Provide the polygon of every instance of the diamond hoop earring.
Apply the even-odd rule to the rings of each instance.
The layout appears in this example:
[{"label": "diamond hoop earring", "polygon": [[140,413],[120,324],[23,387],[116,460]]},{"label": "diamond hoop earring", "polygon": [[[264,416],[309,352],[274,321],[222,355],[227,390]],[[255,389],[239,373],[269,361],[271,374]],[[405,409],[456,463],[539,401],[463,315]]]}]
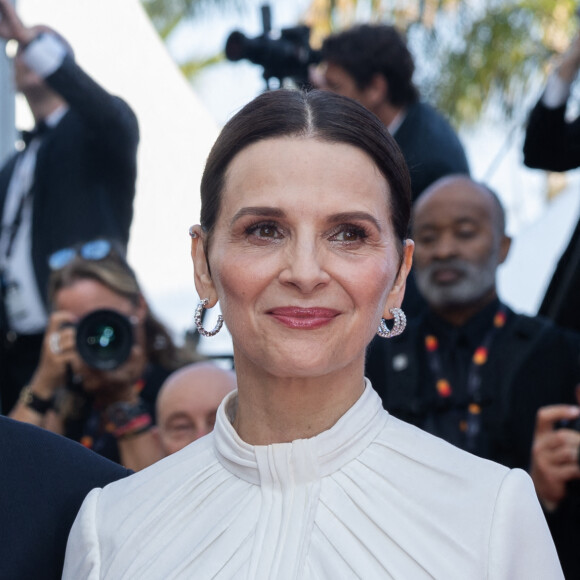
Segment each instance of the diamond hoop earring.
[{"label": "diamond hoop earring", "polygon": [[400,335],[404,330],[406,326],[406,316],[401,308],[393,308],[388,311],[394,316],[394,322],[393,326],[391,330],[388,329],[385,319],[382,319],[378,328],[377,333],[380,337],[385,338],[391,338]]},{"label": "diamond hoop earring", "polygon": [[209,303],[209,299],[205,298],[200,300],[196,308],[194,316],[194,321],[198,331],[200,335],[206,337],[210,337],[215,335],[221,330],[223,323],[223,316],[218,314],[218,319],[214,328],[210,331],[205,329],[202,324],[202,314],[204,309],[207,305]]}]

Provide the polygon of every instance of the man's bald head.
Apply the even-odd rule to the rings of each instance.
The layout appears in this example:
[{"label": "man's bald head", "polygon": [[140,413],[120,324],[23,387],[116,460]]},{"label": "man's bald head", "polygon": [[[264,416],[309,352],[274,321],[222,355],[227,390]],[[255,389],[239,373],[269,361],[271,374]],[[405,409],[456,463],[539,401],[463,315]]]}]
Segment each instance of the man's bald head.
[{"label": "man's bald head", "polygon": [[201,362],[188,365],[170,375],[162,386],[157,399],[157,419],[161,444],[167,455],[174,453],[195,440],[207,434],[213,429],[217,408],[225,396],[236,388],[236,377],[233,371],[222,369],[209,362]]}]

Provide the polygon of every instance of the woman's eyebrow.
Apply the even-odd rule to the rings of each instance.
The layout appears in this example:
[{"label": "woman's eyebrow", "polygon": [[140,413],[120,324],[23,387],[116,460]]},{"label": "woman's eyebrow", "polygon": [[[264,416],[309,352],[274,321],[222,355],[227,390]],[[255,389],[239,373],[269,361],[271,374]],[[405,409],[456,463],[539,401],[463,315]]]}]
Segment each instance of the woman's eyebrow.
[{"label": "woman's eyebrow", "polygon": [[[230,225],[233,225],[236,221],[245,216],[254,216],[268,218],[282,218],[286,217],[286,213],[282,209],[268,206],[248,206],[240,209],[233,217]],[[352,212],[343,212],[331,215],[327,221],[332,224],[338,224],[353,221],[365,221],[369,222],[380,232],[383,230],[378,220],[371,213],[360,211],[354,211]]]},{"label": "woman's eyebrow", "polygon": [[278,208],[271,207],[265,206],[251,206],[242,208],[234,215],[231,221],[230,225],[233,225],[236,221],[245,216],[254,216],[276,218],[282,218],[286,215],[284,211]]},{"label": "woman's eyebrow", "polygon": [[336,224],[353,221],[367,221],[372,223],[377,229],[380,233],[383,230],[378,220],[371,214],[366,212],[360,211],[354,211],[352,212],[343,212],[330,216],[327,220],[331,223]]}]

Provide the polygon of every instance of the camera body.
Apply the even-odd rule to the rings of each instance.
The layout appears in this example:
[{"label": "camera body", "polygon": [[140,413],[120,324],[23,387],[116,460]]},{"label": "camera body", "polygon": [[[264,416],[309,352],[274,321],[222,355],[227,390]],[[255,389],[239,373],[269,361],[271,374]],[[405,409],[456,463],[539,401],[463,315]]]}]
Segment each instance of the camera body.
[{"label": "camera body", "polygon": [[282,84],[282,80],[288,78],[300,86],[308,85],[308,65],[320,63],[320,52],[311,49],[309,42],[310,34],[310,29],[305,25],[282,29],[279,38],[273,38],[270,31],[270,16],[269,7],[265,6],[262,13],[264,33],[256,38],[249,38],[239,31],[232,32],[228,37],[225,48],[226,57],[231,61],[246,59],[263,67],[263,76],[268,85],[270,79],[277,78]]},{"label": "camera body", "polygon": [[95,369],[107,371],[116,369],[124,364],[129,358],[134,342],[133,325],[129,318],[114,310],[108,309],[98,309],[84,316],[76,325],[76,348],[80,356],[87,365]]},{"label": "camera body", "polygon": [[570,420],[562,420],[558,421],[555,425],[555,429],[560,429],[564,428],[572,430],[579,431],[580,433],[580,417]]}]

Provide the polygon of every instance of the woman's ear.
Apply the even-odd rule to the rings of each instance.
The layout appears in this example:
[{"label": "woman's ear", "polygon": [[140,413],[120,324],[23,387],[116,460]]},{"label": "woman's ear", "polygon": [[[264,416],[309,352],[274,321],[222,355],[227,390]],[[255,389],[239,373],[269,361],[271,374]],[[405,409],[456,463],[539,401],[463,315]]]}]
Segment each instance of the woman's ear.
[{"label": "woman's ear", "polygon": [[399,270],[392,288],[388,295],[383,318],[388,319],[393,318],[389,311],[393,308],[400,308],[403,300],[406,286],[406,280],[411,268],[414,249],[414,242],[410,239],[404,240],[403,255],[399,269]]},{"label": "woman's ear", "polygon": [[206,298],[209,300],[208,307],[213,307],[217,302],[217,295],[210,271],[204,243],[205,235],[200,225],[195,225],[190,228],[191,244],[191,254],[194,270],[194,279],[196,290],[201,299]]}]

